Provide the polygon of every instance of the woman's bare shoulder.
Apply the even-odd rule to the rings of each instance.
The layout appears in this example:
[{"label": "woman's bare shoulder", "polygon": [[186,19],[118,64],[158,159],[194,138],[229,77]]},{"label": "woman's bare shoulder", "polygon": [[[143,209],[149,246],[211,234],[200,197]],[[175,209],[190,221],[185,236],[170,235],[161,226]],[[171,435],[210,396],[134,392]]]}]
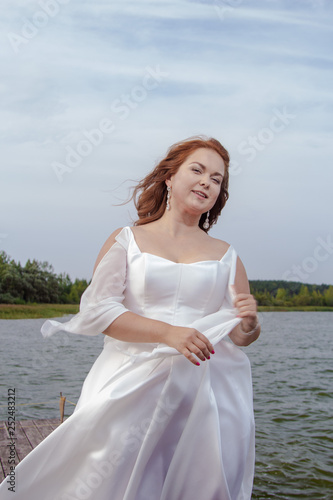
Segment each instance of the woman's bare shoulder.
[{"label": "woman's bare shoulder", "polygon": [[227,242],[226,241],[211,237],[212,236],[207,235],[209,239],[209,241],[212,247],[213,248],[217,251],[219,251],[222,253],[227,251],[231,245]]},{"label": "woman's bare shoulder", "polygon": [[94,266],[93,273],[94,273],[99,263],[107,252],[109,251],[112,246],[116,241],[116,236],[121,232],[123,228],[118,228],[109,236],[103,245],[98,255]]}]

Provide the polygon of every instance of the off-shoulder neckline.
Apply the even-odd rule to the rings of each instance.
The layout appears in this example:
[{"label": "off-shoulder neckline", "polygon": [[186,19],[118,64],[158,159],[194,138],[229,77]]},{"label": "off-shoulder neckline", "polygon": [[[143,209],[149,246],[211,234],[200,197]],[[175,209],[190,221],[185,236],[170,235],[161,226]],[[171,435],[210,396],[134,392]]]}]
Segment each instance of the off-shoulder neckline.
[{"label": "off-shoulder neckline", "polygon": [[229,245],[228,249],[227,250],[221,258],[222,259],[208,260],[204,260],[186,263],[182,262],[176,262],[172,260],[162,257],[158,255],[147,252],[143,252],[140,248],[137,243],[133,232],[130,226],[126,226],[122,229],[129,231],[130,236],[139,254],[144,255],[148,255],[166,262],[173,264],[186,266],[189,265],[215,263],[221,263],[227,255],[233,249],[232,245]]}]

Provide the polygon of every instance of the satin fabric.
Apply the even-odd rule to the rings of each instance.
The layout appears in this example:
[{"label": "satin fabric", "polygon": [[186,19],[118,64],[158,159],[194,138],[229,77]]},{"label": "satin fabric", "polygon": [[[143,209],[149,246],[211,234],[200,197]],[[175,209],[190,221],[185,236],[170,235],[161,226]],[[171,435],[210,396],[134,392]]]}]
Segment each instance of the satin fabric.
[{"label": "satin fabric", "polygon": [[250,361],[243,351],[226,339],[227,335],[240,321],[233,306],[230,285],[234,282],[237,254],[231,245],[221,260],[204,261],[187,264],[176,263],[149,253],[141,252],[129,227],[124,227],[116,237],[116,241],[97,266],[91,282],[81,298],[79,313],[65,323],[48,320],[42,326],[42,334],[47,337],[61,330],[75,334],[96,335],[103,331],[119,316],[129,310],[143,316],[167,322],[174,325],[194,327],[208,337],[214,346],[215,354],[196,367],[176,350],[161,343],[127,343],[105,336],[104,349],[93,365],[85,381],[74,413],[26,457],[16,468],[17,488],[14,494],[7,490],[6,479],[0,486],[0,499],[69,500],[194,500],[250,500],[254,468],[254,426]]}]

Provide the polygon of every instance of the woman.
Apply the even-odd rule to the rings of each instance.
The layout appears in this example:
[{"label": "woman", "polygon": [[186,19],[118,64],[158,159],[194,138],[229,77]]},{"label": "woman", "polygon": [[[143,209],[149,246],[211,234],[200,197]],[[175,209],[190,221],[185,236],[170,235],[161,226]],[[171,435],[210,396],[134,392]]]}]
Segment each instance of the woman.
[{"label": "woman", "polygon": [[255,301],[250,293],[245,270],[233,247],[208,235],[208,230],[216,221],[227,200],[229,155],[217,140],[198,137],[171,146],[166,156],[133,191],[139,218],[134,226],[115,230],[104,244],[97,258],[91,283],[82,296],[79,313],[66,323],[49,320],[42,327],[43,336],[49,336],[60,330],[87,335],[105,334],[104,348],[85,380],[79,401],[73,414],[21,462],[17,468],[17,494],[6,493],[5,481],[0,488],[1,498],[45,500],[93,499],[100,500],[246,500],[251,498],[254,463],[254,430],[250,365],[246,355],[236,346],[245,346],[256,340],[260,332]]}]

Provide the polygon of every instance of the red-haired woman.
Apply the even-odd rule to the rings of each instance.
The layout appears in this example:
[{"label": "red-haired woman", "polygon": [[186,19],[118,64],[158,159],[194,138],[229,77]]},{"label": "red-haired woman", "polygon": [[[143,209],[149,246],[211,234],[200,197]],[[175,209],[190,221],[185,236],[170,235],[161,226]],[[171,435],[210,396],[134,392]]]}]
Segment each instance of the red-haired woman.
[{"label": "red-haired woman", "polygon": [[247,500],[251,498],[254,464],[254,429],[251,376],[248,358],[238,346],[245,346],[256,340],[260,332],[255,301],[250,292],[245,269],[232,246],[208,235],[209,229],[216,221],[228,198],[228,178],[229,154],[216,139],[197,137],[176,144],[169,149],[166,156],[136,188],[133,194],[139,217],[134,226],[121,228],[112,233],[98,255],[91,283],[82,296],[79,311],[67,324],[49,320],[42,327],[43,336],[49,336],[59,330],[88,335],[105,334],[104,348],[85,380],[75,412],[18,466],[17,499],[52,500],[80,499],[111,500]]}]

